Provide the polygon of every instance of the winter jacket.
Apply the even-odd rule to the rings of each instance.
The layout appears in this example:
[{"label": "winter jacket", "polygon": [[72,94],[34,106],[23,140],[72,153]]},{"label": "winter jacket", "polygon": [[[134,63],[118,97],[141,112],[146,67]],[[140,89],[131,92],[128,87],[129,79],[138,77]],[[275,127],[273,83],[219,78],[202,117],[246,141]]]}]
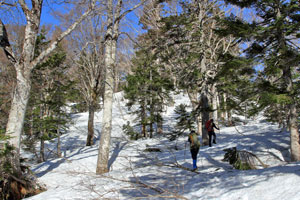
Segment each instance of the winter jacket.
[{"label": "winter jacket", "polygon": [[208,120],[205,125],[206,128],[208,132],[212,132],[215,130],[212,128],[215,128],[219,130],[219,128],[217,128],[215,124],[210,120]]}]

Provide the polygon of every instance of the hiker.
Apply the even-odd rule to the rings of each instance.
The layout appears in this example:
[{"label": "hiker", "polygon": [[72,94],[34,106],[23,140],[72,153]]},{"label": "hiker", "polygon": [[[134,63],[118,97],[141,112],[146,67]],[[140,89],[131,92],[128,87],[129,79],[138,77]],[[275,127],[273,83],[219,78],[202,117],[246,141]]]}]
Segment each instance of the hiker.
[{"label": "hiker", "polygon": [[200,142],[196,133],[193,129],[190,134],[188,136],[188,141],[190,144],[190,150],[193,161],[193,170],[196,170],[197,168],[197,155],[199,151],[200,146]]},{"label": "hiker", "polygon": [[218,130],[220,129],[214,124],[214,120],[212,119],[211,119],[207,121],[205,125],[206,128],[208,132],[209,138],[209,147],[213,146],[212,145],[211,142],[213,136],[213,143],[216,144],[216,135],[214,131],[214,127],[215,128]]}]

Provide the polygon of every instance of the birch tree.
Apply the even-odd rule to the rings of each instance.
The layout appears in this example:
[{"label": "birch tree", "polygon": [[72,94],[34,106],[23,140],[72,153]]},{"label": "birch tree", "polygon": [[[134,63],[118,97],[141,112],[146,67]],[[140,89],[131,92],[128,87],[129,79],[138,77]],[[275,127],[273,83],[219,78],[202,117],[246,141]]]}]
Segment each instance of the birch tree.
[{"label": "birch tree", "polygon": [[[74,63],[73,72],[74,70],[73,77],[78,80],[78,84],[76,86],[79,90],[83,97],[87,105],[88,113],[89,113],[88,120],[88,131],[86,143],[86,146],[90,146],[94,144],[94,115],[99,106],[100,97],[104,96],[103,95],[104,85],[104,80],[105,76],[104,71],[104,26],[105,23],[101,21],[101,13],[96,13],[90,17],[81,24],[72,34],[69,39],[70,49],[74,51],[69,54],[73,55],[75,56],[70,56],[73,63]],[[74,54],[75,49],[76,53]]]},{"label": "birch tree", "polygon": [[164,26],[161,33],[160,41],[157,41],[157,46],[160,46],[159,52],[164,62],[171,66],[174,76],[176,76],[177,86],[183,89],[187,92],[192,104],[193,110],[196,115],[198,134],[202,135],[203,143],[207,144],[208,136],[204,123],[212,116],[213,110],[216,118],[217,107],[215,102],[217,91],[217,81],[215,78],[221,66],[220,55],[224,55],[235,45],[233,38],[220,36],[214,33],[214,29],[218,28],[216,17],[224,17],[224,11],[220,9],[216,1],[205,0],[197,1],[182,4],[182,13],[163,18]]},{"label": "birch tree", "polygon": [[117,44],[120,33],[120,23],[123,18],[130,12],[137,8],[145,2],[142,1],[126,11],[122,12],[123,4],[123,0],[118,0],[116,4],[114,4],[113,0],[108,0],[106,5],[107,15],[107,25],[104,43],[105,51],[104,57],[105,61],[105,80],[104,99],[104,103],[102,123],[101,135],[99,147],[96,174],[100,174],[105,173],[109,171],[108,167],[109,151],[111,135],[112,123],[112,108],[113,102],[114,82],[114,68],[116,64],[116,58]]},{"label": "birch tree", "polygon": [[15,148],[14,152],[13,167],[16,172],[20,172],[20,168],[19,157],[21,136],[23,129],[25,114],[31,88],[31,71],[55,49],[60,41],[74,30],[83,19],[87,17],[94,8],[95,4],[95,0],[88,1],[89,7],[72,25],[63,32],[53,41],[49,45],[44,51],[42,51],[38,57],[34,58],[35,43],[40,28],[43,0],[32,0],[30,1],[20,0],[16,2],[16,6],[20,6],[26,20],[25,28],[24,41],[21,54],[18,59],[11,50],[5,27],[1,20],[0,27],[1,46],[4,50],[8,58],[13,65],[16,71],[16,85],[13,94],[13,98],[5,133],[11,137],[9,141]]}]

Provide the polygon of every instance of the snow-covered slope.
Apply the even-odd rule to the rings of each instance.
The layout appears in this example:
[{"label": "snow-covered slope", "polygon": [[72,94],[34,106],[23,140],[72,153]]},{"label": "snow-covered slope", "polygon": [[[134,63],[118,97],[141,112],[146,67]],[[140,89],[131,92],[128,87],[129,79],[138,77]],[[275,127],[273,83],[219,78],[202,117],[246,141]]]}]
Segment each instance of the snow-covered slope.
[{"label": "snow-covered slope", "polygon": [[[247,200],[296,200],[300,199],[300,163],[289,163],[289,133],[280,131],[277,126],[266,122],[262,118],[253,119],[248,125],[232,127],[221,127],[221,131],[217,133],[217,144],[212,147],[201,147],[198,157],[198,169],[196,173],[185,169],[193,167],[186,136],[174,141],[161,137],[157,137],[153,139],[144,139],[136,141],[131,141],[123,134],[122,125],[128,121],[133,122],[134,117],[128,114],[122,94],[118,92],[115,96],[113,111],[113,123],[110,160],[109,159],[110,172],[103,175],[95,175],[98,149],[98,143],[101,126],[102,112],[96,113],[95,120],[96,138],[98,139],[93,147],[85,147],[85,143],[87,131],[87,113],[73,115],[74,123],[68,133],[62,136],[62,149],[64,158],[54,159],[50,152],[48,161],[32,167],[33,171],[37,174],[39,181],[47,186],[48,190],[38,195],[28,198],[32,200],[117,199],[179,199],[236,200],[240,199]],[[233,169],[227,162],[223,162],[224,148],[236,147],[240,150],[246,150],[255,154],[270,167],[263,169],[242,171]],[[175,106],[166,108],[164,115],[166,131],[175,125],[174,108],[181,103],[190,104],[186,95],[175,95]],[[162,152],[149,152],[143,151],[148,147],[159,148]],[[55,143],[48,143],[47,148],[55,151]]]}]

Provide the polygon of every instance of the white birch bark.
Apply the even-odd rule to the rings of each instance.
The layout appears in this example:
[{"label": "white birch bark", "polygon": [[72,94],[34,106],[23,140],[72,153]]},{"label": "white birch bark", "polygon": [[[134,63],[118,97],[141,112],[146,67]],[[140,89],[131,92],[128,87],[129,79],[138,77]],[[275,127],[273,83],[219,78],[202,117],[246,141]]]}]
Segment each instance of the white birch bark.
[{"label": "white birch bark", "polygon": [[225,121],[227,121],[228,123],[229,119],[228,113],[229,111],[227,109],[227,97],[226,93],[223,93],[224,108],[224,112],[225,116],[224,114]]},{"label": "white birch bark", "polygon": [[[93,8],[95,0],[93,0],[89,9],[64,32],[54,41],[50,45],[47,49],[40,54],[37,58],[33,59],[36,39],[39,29],[40,23],[40,19],[42,8],[43,0],[31,0],[31,8],[29,8],[24,0],[19,0],[18,2],[21,7],[26,19],[25,31],[24,36],[24,42],[21,55],[19,60],[16,60],[16,58],[12,58],[13,54],[7,55],[7,56],[14,66],[16,71],[17,84],[14,90],[12,103],[7,125],[6,130],[6,134],[13,137],[8,141],[15,147],[15,159],[13,164],[16,166],[16,170],[19,171],[19,155],[20,147],[21,135],[23,131],[24,121],[26,111],[31,87],[31,83],[30,76],[33,69],[46,57],[54,50],[59,42],[73,30],[74,30],[79,23],[90,13]],[[1,47],[6,48],[2,46],[2,44]]]},{"label": "white birch bark", "polygon": [[101,135],[98,152],[97,166],[96,170],[96,174],[101,174],[105,173],[109,171],[108,166],[109,152],[111,133],[112,116],[112,112],[113,94],[114,88],[113,83],[114,85],[113,67],[114,63],[113,56],[113,17],[113,0],[108,0],[107,3],[107,30],[105,38],[105,64],[106,68],[105,72],[106,76],[104,94],[104,99],[102,125]]},{"label": "white birch bark", "polygon": [[120,21],[130,12],[138,7],[144,3],[144,1],[142,1],[138,4],[122,13],[121,12],[123,0],[118,0],[115,11],[114,13],[114,9],[113,0],[107,0],[107,29],[105,37],[105,58],[106,76],[104,94],[104,100],[102,126],[102,131],[100,140],[99,144],[98,157],[97,161],[96,174],[101,174],[105,173],[109,171],[108,165],[110,142],[111,137],[112,121],[112,113],[113,97],[115,77],[113,73],[116,62],[117,44],[118,39],[120,34],[119,27]]}]

